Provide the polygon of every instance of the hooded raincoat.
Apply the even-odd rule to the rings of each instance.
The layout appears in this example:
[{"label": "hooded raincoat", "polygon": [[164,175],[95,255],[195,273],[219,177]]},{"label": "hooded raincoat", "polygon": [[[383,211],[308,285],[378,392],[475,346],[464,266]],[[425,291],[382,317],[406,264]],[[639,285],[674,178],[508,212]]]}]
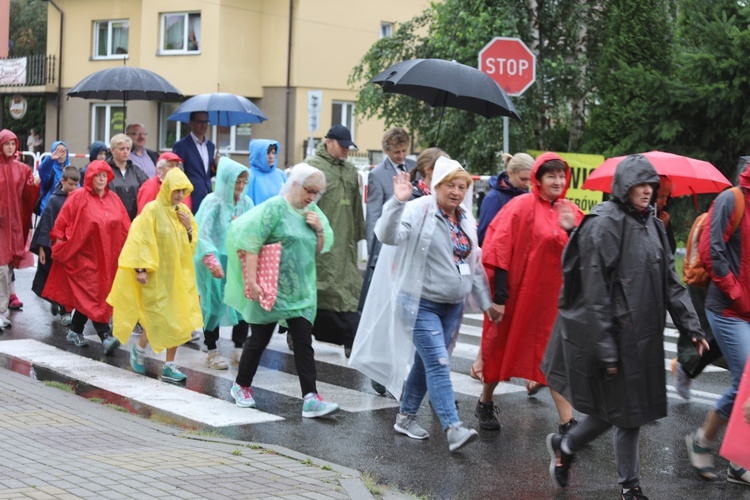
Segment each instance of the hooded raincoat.
[{"label": "hooded raincoat", "polygon": [[38,168],[38,174],[40,178],[40,185],[39,216],[44,211],[47,201],[52,194],[62,178],[62,172],[63,168],[70,165],[69,156],[69,149],[66,143],[60,141],[54,141],[50,150],[53,154],[59,145],[63,145],[66,150],[65,158],[60,161],[53,160],[51,156],[47,156],[40,164]]},{"label": "hooded raincoat", "polygon": [[568,233],[560,226],[558,206],[566,203],[576,213],[576,224],[583,218],[583,211],[564,197],[570,181],[570,168],[566,172],[567,182],[561,196],[553,202],[545,199],[540,193],[540,181],[536,179],[536,172],[543,163],[555,159],[565,161],[555,153],[544,153],[537,158],[532,168],[531,192],[515,197],[504,206],[488,228],[483,246],[482,260],[494,295],[494,280],[495,268],[506,269],[508,297],[502,322],[496,324],[485,318],[482,336],[483,379],[489,383],[503,381],[515,377],[531,380],[547,385],[540,367],[557,312],[555,307],[563,277],[559,271],[562,253],[568,239]]},{"label": "hooded raincoat", "polygon": [[488,227],[494,218],[504,205],[508,203],[513,198],[529,191],[517,188],[511,184],[507,172],[502,172],[497,176],[491,177],[488,182],[490,189],[484,198],[482,202],[479,214],[478,228],[477,232],[480,246],[483,244],[485,235]]},{"label": "hooded raincoat", "polygon": [[[114,308],[113,325],[113,334],[123,344],[127,342],[138,320],[147,333],[150,346],[157,353],[164,349],[178,346],[190,341],[191,332],[202,327],[203,321],[201,316],[193,258],[197,242],[197,226],[191,212],[184,204],[173,205],[171,195],[174,190],[185,189],[192,192],[192,184],[180,169],[172,169],[166,176],[156,200],[147,204],[143,211],[133,222],[130,232],[120,255],[116,277],[107,301]],[[177,216],[178,210],[187,214],[191,221],[192,239]],[[146,269],[148,282],[142,285],[137,282],[135,269]]]},{"label": "hooded raincoat", "polygon": [[330,252],[318,255],[317,267],[318,309],[337,312],[357,312],[362,279],[357,263],[357,243],[365,238],[365,221],[357,169],[350,162],[332,157],[325,148],[325,140],[316,147],[315,156],[305,160],[308,164],[321,170],[326,178],[326,188],[325,193],[318,202],[318,206],[327,217],[335,234],[336,240]]},{"label": "hooded raincoat", "polygon": [[83,187],[70,193],[62,207],[51,232],[53,263],[42,296],[63,306],[68,310],[76,309],[94,322],[108,323],[112,315],[112,309],[106,301],[117,269],[117,260],[130,228],[130,220],[120,199],[107,186],[102,197],[93,191],[93,176],[104,171],[110,183],[112,175],[109,165],[103,161],[95,161],[88,165]]},{"label": "hooded raincoat", "polygon": [[[619,164],[613,177],[612,199],[595,207],[573,234],[564,254],[562,265],[564,283],[559,300],[559,313],[544,361],[543,368],[550,386],[565,397],[576,410],[622,428],[635,428],[666,415],[667,408],[663,333],[667,310],[681,334],[701,339],[703,334],[688,294],[675,273],[674,262],[663,225],[653,215],[653,206],[645,213],[638,212],[628,201],[628,191],[633,186],[644,183],[659,184],[659,178],[650,162],[641,155],[631,155]],[[606,368],[616,366],[616,376],[606,376]]]},{"label": "hooded raincoat", "polygon": [[[405,381],[414,359],[413,331],[420,303],[427,284],[436,282],[426,271],[431,245],[438,240],[437,234],[445,224],[438,205],[434,188],[442,179],[460,166],[456,161],[441,157],[435,163],[430,194],[403,204],[392,198],[384,205],[382,214],[375,227],[375,234],[383,244],[375,268],[350,357],[350,366],[385,386],[396,399],[400,399]],[[452,295],[451,302],[475,299],[477,309],[486,310],[491,306],[486,277],[481,264],[481,250],[477,244],[476,221],[472,214],[473,189],[469,187],[461,205],[465,215],[461,222],[461,228],[471,241],[472,250],[466,260],[470,268],[470,275],[462,276],[457,270],[443,289],[444,295]],[[457,330],[453,335],[453,345],[458,334]]]},{"label": "hooded raincoat", "polygon": [[[89,163],[97,159],[98,154],[102,151],[107,151],[109,148],[104,142],[100,141],[95,141],[90,145],[89,154]],[[81,186],[85,178],[86,166],[80,170],[81,176]]]},{"label": "hooded raincoat", "polygon": [[[236,202],[234,197],[235,184],[239,176],[244,172],[248,172],[248,168],[226,157],[222,157],[218,162],[215,190],[204,198],[195,217],[199,228],[197,248],[194,259],[199,294],[205,330],[211,331],[220,326],[233,326],[243,319],[236,310],[224,304],[224,289],[226,285],[227,259],[226,237],[231,221],[253,208],[253,201],[243,193]],[[213,255],[220,264],[225,274],[224,278],[214,278],[203,260],[209,254]]]},{"label": "hooded raincoat", "polygon": [[52,257],[51,253],[52,241],[50,235],[51,231],[63,205],[67,198],[68,194],[64,192],[61,185],[58,185],[53,193],[48,200],[46,207],[39,220],[31,242],[30,251],[38,255],[41,247],[46,255],[46,260],[44,264],[39,261],[32,285],[32,289],[37,295],[41,297],[52,265]]},{"label": "hooded raincoat", "polygon": [[14,133],[4,128],[0,133],[0,266],[10,265],[15,268],[20,267],[27,256],[26,243],[30,229],[33,209],[37,201],[39,188],[35,183],[30,167],[18,160],[16,155],[7,158],[2,151],[2,145],[10,141],[15,142],[17,153],[20,144]]},{"label": "hooded raincoat", "polygon": [[[301,210],[294,207],[283,194],[273,197],[231,222],[227,238],[228,276],[225,292],[225,302],[240,312],[245,321],[252,324],[269,324],[292,318],[303,317],[311,323],[315,321],[317,307],[316,272],[316,251],[318,238],[314,230],[307,224],[305,213],[311,210],[317,213],[323,226],[325,243],[322,252],[328,252],[334,243],[334,234],[326,216],[314,202]],[[243,274],[237,250],[258,255],[263,245],[281,242],[282,247],[279,269],[277,299],[271,311],[264,310],[257,301],[250,301],[245,297]],[[302,189],[297,183],[299,172],[292,174],[285,186],[285,190]],[[296,165],[296,169],[305,168],[314,171],[305,165]]]},{"label": "hooded raincoat", "polygon": [[[251,172],[249,182],[246,191],[246,195],[250,197],[255,204],[259,204],[270,198],[279,194],[286,179],[286,174],[277,168],[277,160],[280,154],[280,143],[276,141],[264,139],[255,139],[250,141],[249,163]],[[276,157],[272,166],[268,166],[267,155],[268,148],[274,144],[276,147]]]}]

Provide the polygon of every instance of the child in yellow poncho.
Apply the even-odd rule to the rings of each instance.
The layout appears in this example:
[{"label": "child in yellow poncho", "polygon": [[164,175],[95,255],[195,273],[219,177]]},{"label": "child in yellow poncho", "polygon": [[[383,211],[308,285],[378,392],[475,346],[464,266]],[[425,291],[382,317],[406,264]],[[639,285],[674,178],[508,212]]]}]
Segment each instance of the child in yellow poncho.
[{"label": "child in yellow poncho", "polygon": [[113,327],[115,337],[123,343],[127,342],[135,325],[139,320],[144,329],[142,336],[131,348],[131,366],[136,373],[145,373],[145,347],[148,342],[156,353],[166,348],[166,363],[162,370],[162,381],[183,383],[187,378],[174,363],[177,346],[190,341],[192,331],[203,326],[193,261],[197,240],[197,225],[190,211],[181,201],[194,189],[184,173],[178,169],[172,169],[165,177],[156,200],[148,203],[132,223],[128,237],[120,255],[116,277],[107,302],[113,306]]}]

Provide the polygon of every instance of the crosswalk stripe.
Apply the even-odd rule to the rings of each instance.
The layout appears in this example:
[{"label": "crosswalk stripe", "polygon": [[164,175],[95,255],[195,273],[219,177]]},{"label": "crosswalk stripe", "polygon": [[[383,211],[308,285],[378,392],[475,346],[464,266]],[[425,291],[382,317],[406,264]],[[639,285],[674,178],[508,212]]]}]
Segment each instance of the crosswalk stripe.
[{"label": "crosswalk stripe", "polygon": [[254,409],[240,408],[232,403],[166,383],[94,360],[68,352],[32,339],[20,339],[0,342],[0,353],[30,362],[34,365],[44,367],[71,378],[155,408],[177,415],[186,419],[215,427],[249,424],[285,420],[281,417]]}]

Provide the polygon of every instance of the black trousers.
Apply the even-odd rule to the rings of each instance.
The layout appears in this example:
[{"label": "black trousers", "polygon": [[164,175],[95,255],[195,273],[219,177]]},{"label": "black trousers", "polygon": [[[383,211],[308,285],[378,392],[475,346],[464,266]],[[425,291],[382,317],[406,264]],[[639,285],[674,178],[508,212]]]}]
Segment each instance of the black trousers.
[{"label": "black trousers", "polygon": [[[241,348],[248,336],[249,328],[249,324],[244,321],[240,321],[237,325],[234,325],[232,332],[232,340],[236,348]],[[219,326],[213,330],[204,330],[204,344],[209,350],[216,349],[218,340],[220,336]]]},{"label": "black trousers", "polygon": [[[84,314],[77,310],[74,311],[72,318],[70,328],[74,333],[81,334],[88,319]],[[103,340],[112,334],[108,323],[92,322],[94,327],[101,340]]]},{"label": "black trousers", "polygon": [[[304,318],[298,317],[287,320],[288,331],[294,341],[294,360],[303,396],[309,393],[317,393],[316,384],[316,370],[314,356],[314,351],[312,347],[312,324]],[[247,387],[251,386],[260,362],[262,354],[271,339],[276,323],[268,324],[250,324],[251,334],[245,341],[236,379],[238,385]]]}]

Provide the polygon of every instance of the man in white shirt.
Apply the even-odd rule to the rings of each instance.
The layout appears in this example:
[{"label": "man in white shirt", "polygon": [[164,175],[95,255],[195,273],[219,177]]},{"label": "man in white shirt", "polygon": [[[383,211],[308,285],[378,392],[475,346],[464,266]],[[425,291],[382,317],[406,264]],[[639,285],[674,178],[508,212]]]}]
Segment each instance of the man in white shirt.
[{"label": "man in white shirt", "polygon": [[155,175],[156,171],[155,165],[158,158],[158,152],[146,148],[146,141],[147,133],[144,125],[139,123],[127,124],[126,130],[126,134],[132,140],[133,146],[129,158],[133,164],[141,168],[150,179]]},{"label": "man in white shirt", "polygon": [[208,112],[194,112],[190,114],[189,124],[191,133],[173,144],[173,150],[183,161],[184,171],[194,188],[191,196],[193,204],[192,208],[193,214],[197,212],[203,199],[208,193],[212,192],[211,179],[215,172],[216,165],[214,156],[216,151],[215,145],[205,136],[209,125]]}]

